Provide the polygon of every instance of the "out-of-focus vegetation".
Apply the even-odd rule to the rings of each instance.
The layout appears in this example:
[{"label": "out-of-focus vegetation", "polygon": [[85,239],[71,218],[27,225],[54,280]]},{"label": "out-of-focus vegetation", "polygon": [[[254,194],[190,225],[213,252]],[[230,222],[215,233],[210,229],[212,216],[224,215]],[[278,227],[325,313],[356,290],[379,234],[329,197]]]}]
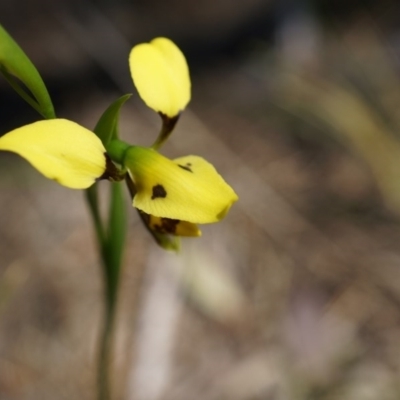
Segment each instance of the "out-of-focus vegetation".
[{"label": "out-of-focus vegetation", "polygon": [[[91,128],[109,102],[133,88],[129,80],[127,58],[129,46],[161,34],[172,37],[186,52],[193,71],[193,100],[164,151],[170,156],[196,153],[212,161],[241,197],[224,223],[204,228],[202,239],[185,241],[181,258],[158,250],[132,210],[115,336],[113,390],[116,399],[161,400],[262,400],[333,400],[398,399],[400,395],[400,179],[399,58],[396,2],[326,2],[255,1],[239,3],[237,10],[221,0],[213,7],[175,2],[122,2],[81,5],[77,2],[64,2],[61,8],[45,3],[46,12],[38,13],[27,3],[17,20],[12,12],[3,11],[9,20],[1,21],[41,69],[60,113]],[[95,391],[95,365],[101,313],[101,279],[90,223],[79,192],[71,192],[43,179],[23,161],[8,153],[0,157],[0,399],[93,399]],[[133,98],[121,112],[121,132],[131,143],[151,143],[159,121]],[[37,118],[1,81],[1,132]]]}]

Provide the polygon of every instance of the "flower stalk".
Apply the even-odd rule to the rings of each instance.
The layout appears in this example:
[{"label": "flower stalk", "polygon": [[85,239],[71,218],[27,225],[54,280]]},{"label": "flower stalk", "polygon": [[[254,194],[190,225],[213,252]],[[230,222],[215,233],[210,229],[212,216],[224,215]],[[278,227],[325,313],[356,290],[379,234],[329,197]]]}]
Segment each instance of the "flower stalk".
[{"label": "flower stalk", "polygon": [[180,114],[177,115],[173,117],[169,117],[163,113],[159,113],[161,117],[162,121],[162,125],[161,130],[156,140],[151,147],[156,150],[158,150],[164,143],[169,137],[171,133],[172,133],[179,118]]}]

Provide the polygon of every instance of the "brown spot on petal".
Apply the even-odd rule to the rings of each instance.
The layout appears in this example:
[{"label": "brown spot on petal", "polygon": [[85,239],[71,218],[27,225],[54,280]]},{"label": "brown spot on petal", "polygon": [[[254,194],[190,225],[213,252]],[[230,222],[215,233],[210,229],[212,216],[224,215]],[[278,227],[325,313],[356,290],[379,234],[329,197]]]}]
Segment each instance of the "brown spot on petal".
[{"label": "brown spot on petal", "polygon": [[153,200],[157,198],[165,198],[167,195],[167,193],[165,189],[162,185],[158,184],[152,188],[152,195],[151,199]]}]

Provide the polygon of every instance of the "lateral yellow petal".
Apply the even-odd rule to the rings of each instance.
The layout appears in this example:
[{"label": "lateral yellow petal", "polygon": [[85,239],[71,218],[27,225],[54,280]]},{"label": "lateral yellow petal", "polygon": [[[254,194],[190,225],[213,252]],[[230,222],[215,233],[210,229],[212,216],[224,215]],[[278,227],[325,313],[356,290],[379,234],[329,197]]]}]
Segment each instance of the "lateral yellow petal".
[{"label": "lateral yellow petal", "polygon": [[191,85],[188,66],[185,57],[178,47],[170,40],[166,38],[157,38],[148,43],[140,44],[132,48],[129,58],[130,69],[132,78],[140,96],[147,106],[170,117],[178,115],[187,105],[190,100],[191,94]]},{"label": "lateral yellow petal", "polygon": [[105,171],[106,167],[105,149],[100,140],[94,133],[72,121],[61,119],[54,119],[36,122],[11,131],[0,138],[0,149],[16,153],[27,160],[40,172],[48,178],[56,181],[62,185],[70,188],[79,189],[89,188]]},{"label": "lateral yellow petal", "polygon": [[137,192],[133,200],[133,206],[153,216],[180,220],[192,223],[210,223],[219,221],[224,217],[232,205],[238,198],[236,194],[217,172],[213,166],[201,157],[195,156],[186,156],[173,161],[161,155],[153,149],[140,147],[132,147],[126,152],[125,164],[136,182]]}]

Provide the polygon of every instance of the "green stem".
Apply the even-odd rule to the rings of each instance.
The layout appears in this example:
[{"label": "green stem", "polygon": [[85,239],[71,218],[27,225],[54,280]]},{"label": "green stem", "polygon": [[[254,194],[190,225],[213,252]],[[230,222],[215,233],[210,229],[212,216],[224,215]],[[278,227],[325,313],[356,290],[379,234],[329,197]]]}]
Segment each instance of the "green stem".
[{"label": "green stem", "polygon": [[116,139],[108,143],[106,147],[107,153],[112,160],[117,163],[123,165],[124,163],[126,151],[132,146],[120,140]]},{"label": "green stem", "polygon": [[112,337],[115,315],[115,307],[116,303],[114,298],[113,302],[107,301],[104,323],[102,333],[100,340],[100,349],[98,365],[98,375],[97,373],[98,381],[98,400],[111,400],[110,377],[110,369],[112,349]]},{"label": "green stem", "polygon": [[86,190],[85,195],[86,193],[86,198],[93,221],[97,239],[100,251],[102,249],[106,240],[106,237],[103,225],[101,220],[98,203],[98,197],[97,184],[93,184],[90,188]]},{"label": "green stem", "polygon": [[98,377],[98,400],[110,400],[111,396],[110,379],[110,370],[112,350],[112,336],[114,325],[120,272],[121,268],[123,250],[125,242],[126,220],[124,201],[122,194],[121,185],[117,183],[113,183],[111,187],[111,198],[107,231],[104,227],[99,210],[97,190],[97,183],[87,190],[87,198],[95,229],[99,250],[103,265],[105,309],[104,319],[104,323],[99,345]]},{"label": "green stem", "polygon": [[104,311],[104,316],[102,332],[99,344],[99,353],[97,379],[98,379],[98,400],[111,400],[110,374],[110,369],[112,349],[112,335],[114,324],[116,304],[117,286],[118,281],[117,277],[113,276],[110,264],[110,258],[106,239],[101,247],[100,252],[103,265],[105,310]]},{"label": "green stem", "polygon": [[114,319],[115,301],[115,295],[110,289],[109,281],[110,269],[108,265],[107,248],[107,239],[104,227],[101,218],[99,209],[98,198],[97,183],[86,191],[86,198],[92,218],[95,230],[99,253],[101,257],[103,266],[104,277],[103,281],[105,286],[105,305],[104,322],[100,339],[99,348],[99,353],[97,377],[98,400],[110,400],[109,368],[111,351],[113,323]]}]

